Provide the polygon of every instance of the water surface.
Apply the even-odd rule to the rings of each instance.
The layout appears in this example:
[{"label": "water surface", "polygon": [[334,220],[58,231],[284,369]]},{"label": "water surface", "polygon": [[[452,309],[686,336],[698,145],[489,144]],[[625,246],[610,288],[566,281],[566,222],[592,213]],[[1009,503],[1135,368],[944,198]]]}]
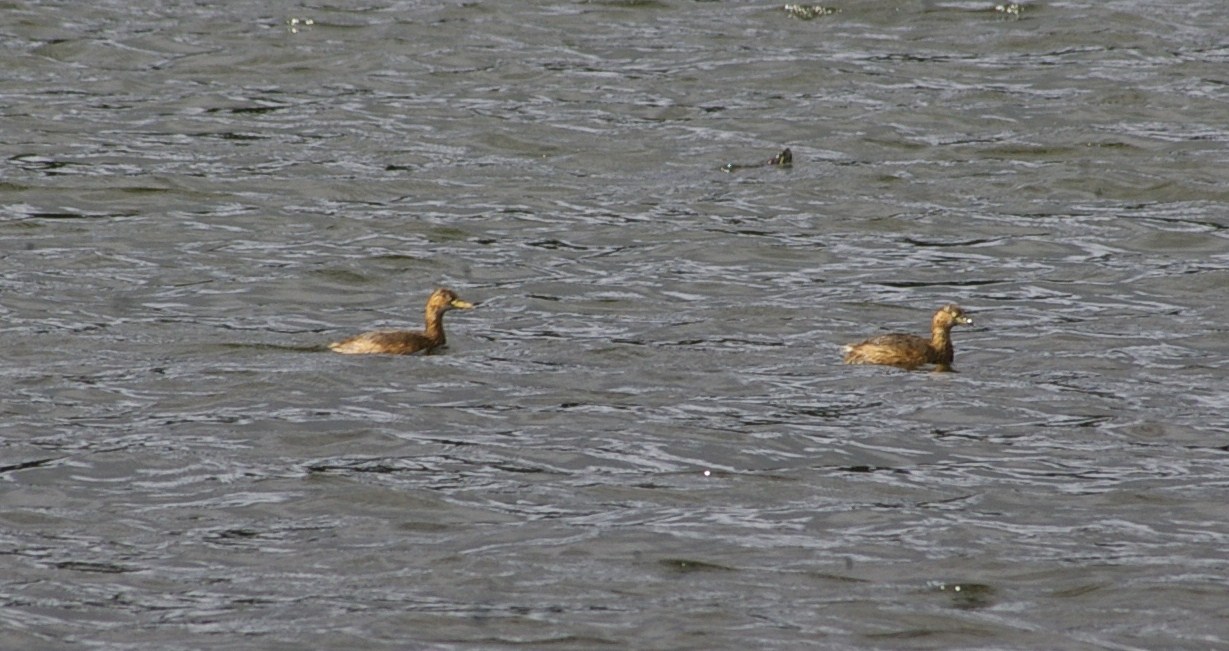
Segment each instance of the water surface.
[{"label": "water surface", "polygon": [[[745,2],[383,3],[206,6],[147,2],[17,3],[6,8],[0,82],[0,342],[8,353],[0,372],[0,646],[7,648],[192,649],[801,648],[1228,649],[1229,432],[1229,195],[1225,13],[1219,2],[1050,2],[1025,5],[1018,21],[981,2],[848,2],[838,14],[800,21],[773,4]],[[891,330],[923,332],[932,310],[953,301],[971,311],[977,325],[955,331],[957,374],[841,366],[840,344]],[[448,314],[449,349],[430,357],[342,357],[321,345],[371,327],[418,326],[426,295],[444,284],[480,307]],[[763,161],[788,145],[795,166],[723,172],[723,164]]]}]

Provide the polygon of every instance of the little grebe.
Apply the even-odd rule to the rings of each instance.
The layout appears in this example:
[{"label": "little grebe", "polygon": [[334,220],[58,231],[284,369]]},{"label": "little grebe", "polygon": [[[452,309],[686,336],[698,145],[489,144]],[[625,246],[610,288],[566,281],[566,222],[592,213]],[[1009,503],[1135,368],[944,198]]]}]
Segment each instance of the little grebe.
[{"label": "little grebe", "polygon": [[426,327],[424,332],[385,330],[368,332],[337,342],[329,344],[329,348],[336,352],[346,354],[410,354],[422,351],[427,352],[444,345],[446,341],[443,326],[443,313],[453,308],[466,309],[472,308],[474,304],[461,300],[451,289],[439,288],[432,293],[427,302],[425,314]]},{"label": "little grebe", "polygon": [[933,316],[930,340],[914,335],[896,333],[877,336],[858,343],[844,346],[844,364],[873,364],[890,365],[912,370],[927,364],[935,364],[938,371],[951,371],[954,352],[950,337],[951,328],[957,324],[968,325],[974,322],[961,308],[951,303],[940,308]]}]

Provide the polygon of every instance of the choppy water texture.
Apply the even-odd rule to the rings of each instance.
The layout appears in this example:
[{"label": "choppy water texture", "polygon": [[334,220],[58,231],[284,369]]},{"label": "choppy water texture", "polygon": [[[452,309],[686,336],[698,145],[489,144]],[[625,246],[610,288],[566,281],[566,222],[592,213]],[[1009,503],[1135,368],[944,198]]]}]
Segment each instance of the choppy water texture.
[{"label": "choppy water texture", "polygon": [[[0,218],[0,647],[131,649],[890,649],[1229,649],[1229,317],[1229,16],[1221,0],[1030,2],[1016,21],[987,2],[842,1],[839,13],[802,21],[770,2],[463,2],[205,3],[103,2],[11,2],[3,10]],[[924,331],[931,312],[946,301],[964,305],[977,325],[955,331],[957,374],[841,366],[839,344],[890,330]],[[418,326],[427,293],[444,284],[480,307],[448,315],[450,349],[428,357],[345,357],[322,351],[321,344],[371,327]],[[795,166],[722,172],[723,164],[762,161],[790,146]]]}]

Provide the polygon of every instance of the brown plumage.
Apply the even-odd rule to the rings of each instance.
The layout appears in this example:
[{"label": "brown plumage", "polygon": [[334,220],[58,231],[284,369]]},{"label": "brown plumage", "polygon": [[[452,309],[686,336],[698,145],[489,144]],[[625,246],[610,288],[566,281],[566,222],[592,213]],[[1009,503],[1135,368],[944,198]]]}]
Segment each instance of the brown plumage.
[{"label": "brown plumage", "polygon": [[446,340],[443,327],[443,313],[451,309],[471,309],[474,304],[461,300],[451,289],[439,288],[432,293],[426,304],[425,317],[426,326],[423,332],[409,331],[385,330],[367,332],[341,341],[329,344],[329,348],[336,352],[346,354],[410,354],[418,352],[429,352],[446,344]]},{"label": "brown plumage", "polygon": [[877,336],[858,343],[845,346],[844,363],[849,364],[874,364],[889,365],[911,370],[927,364],[935,364],[938,371],[951,371],[954,352],[950,337],[951,328],[956,324],[968,325],[974,322],[961,308],[951,303],[939,309],[932,319],[930,340],[915,335],[896,333]]}]

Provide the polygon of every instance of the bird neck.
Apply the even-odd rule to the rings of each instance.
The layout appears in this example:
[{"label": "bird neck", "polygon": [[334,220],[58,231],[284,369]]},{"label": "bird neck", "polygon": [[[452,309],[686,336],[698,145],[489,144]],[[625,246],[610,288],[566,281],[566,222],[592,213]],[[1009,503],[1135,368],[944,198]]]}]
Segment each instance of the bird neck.
[{"label": "bird neck", "polygon": [[445,336],[443,326],[443,318],[444,310],[436,308],[430,307],[426,310],[425,317],[425,329],[424,334],[432,341],[441,344],[445,341]]},{"label": "bird neck", "polygon": [[953,356],[953,349],[950,337],[950,333],[952,328],[952,324],[936,322],[932,324],[932,334],[931,345],[933,349],[939,353],[940,359],[950,363]]}]

